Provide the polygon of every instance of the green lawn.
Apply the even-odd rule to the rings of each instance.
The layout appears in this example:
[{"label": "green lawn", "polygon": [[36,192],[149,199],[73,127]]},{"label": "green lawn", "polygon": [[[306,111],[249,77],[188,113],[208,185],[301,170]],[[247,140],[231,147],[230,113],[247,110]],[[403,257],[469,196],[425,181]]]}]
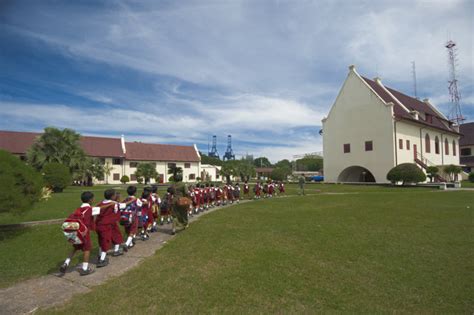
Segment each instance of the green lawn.
[{"label": "green lawn", "polygon": [[463,188],[474,188],[474,183],[467,181],[462,181],[461,186]]},{"label": "green lawn", "polygon": [[[124,198],[126,195],[126,189],[127,185],[101,185],[92,187],[69,187],[62,193],[53,194],[49,200],[36,203],[31,210],[20,214],[12,213],[0,213],[0,224],[10,224],[22,222],[64,218],[71,213],[77,207],[81,204],[80,197],[81,192],[87,190],[94,192],[96,201],[98,202],[103,199],[103,193],[105,189],[110,188],[118,189]],[[329,184],[306,184],[306,192],[310,194],[329,192],[369,192],[396,191],[400,188],[383,187],[379,186],[336,185]],[[296,184],[289,184],[287,187],[287,194],[298,194],[298,189]],[[166,186],[159,186],[159,194],[162,196],[166,190]],[[140,194],[144,185],[140,185],[139,190]]]},{"label": "green lawn", "polygon": [[472,191],[436,192],[416,189],[384,190],[363,192],[364,188],[360,188],[361,194],[306,196],[257,201],[218,211],[199,220],[135,269],[94,289],[90,293],[76,297],[64,307],[54,310],[59,313],[246,313],[306,313],[329,312],[388,313],[470,313],[474,309],[473,226],[474,197]]}]

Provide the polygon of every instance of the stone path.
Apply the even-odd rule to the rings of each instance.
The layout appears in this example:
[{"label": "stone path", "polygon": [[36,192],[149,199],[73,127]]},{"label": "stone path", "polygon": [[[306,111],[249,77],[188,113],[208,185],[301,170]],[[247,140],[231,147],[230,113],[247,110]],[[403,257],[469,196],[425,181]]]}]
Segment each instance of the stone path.
[{"label": "stone path", "polygon": [[[62,304],[70,300],[74,295],[88,292],[95,286],[102,284],[108,280],[119,276],[138,265],[142,260],[153,255],[158,250],[169,240],[175,236],[171,235],[171,225],[159,226],[158,232],[152,233],[150,239],[144,242],[138,241],[136,246],[122,256],[116,257],[109,255],[110,263],[107,267],[97,269],[96,272],[88,276],[80,276],[76,270],[76,266],[71,266],[65,275],[58,274],[51,274],[37,278],[31,279],[0,290],[0,314],[30,314],[41,308],[46,308]],[[232,204],[220,207],[211,209],[196,216],[191,217],[189,221],[191,223],[197,220],[204,215],[217,210],[233,206]],[[251,200],[245,200],[240,202],[242,204]],[[97,262],[91,259],[92,264]]]}]

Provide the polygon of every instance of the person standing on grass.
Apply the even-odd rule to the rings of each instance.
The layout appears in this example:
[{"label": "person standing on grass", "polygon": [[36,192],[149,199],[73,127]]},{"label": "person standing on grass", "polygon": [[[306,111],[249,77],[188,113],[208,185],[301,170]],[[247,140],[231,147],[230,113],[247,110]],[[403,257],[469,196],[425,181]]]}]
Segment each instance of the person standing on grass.
[{"label": "person standing on grass", "polygon": [[176,227],[178,222],[185,230],[188,226],[188,210],[192,203],[188,195],[188,189],[186,185],[182,183],[178,183],[170,187],[170,192],[172,196],[172,212],[173,216],[172,231],[172,235],[176,234]]},{"label": "person standing on grass", "polygon": [[305,195],[305,189],[304,191],[305,181],[305,174],[303,174],[299,177],[298,182],[300,190],[299,194],[301,195]]}]

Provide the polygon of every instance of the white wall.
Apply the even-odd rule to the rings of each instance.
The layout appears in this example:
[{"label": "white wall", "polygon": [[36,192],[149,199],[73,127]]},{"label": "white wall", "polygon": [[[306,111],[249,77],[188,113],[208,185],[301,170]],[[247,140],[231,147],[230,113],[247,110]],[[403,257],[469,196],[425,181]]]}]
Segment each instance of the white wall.
[{"label": "white wall", "polygon": [[[338,177],[343,170],[351,166],[360,166],[369,170],[378,182],[387,182],[386,177],[387,172],[394,166],[394,150],[393,114],[391,105],[386,105],[367,85],[358,75],[355,70],[351,70],[326,120],[323,120],[323,138],[324,168],[325,182],[337,182]],[[373,141],[373,151],[365,151],[365,141]],[[344,153],[343,145],[348,143],[351,147],[351,153]]]}]

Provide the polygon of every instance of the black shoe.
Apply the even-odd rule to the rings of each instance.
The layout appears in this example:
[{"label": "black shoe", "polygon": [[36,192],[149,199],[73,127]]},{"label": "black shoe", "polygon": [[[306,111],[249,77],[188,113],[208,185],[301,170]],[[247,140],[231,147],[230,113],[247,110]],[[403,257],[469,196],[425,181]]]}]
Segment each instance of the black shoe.
[{"label": "black shoe", "polygon": [[124,249],[127,248],[127,250],[132,248],[132,246],[133,248],[135,244],[133,241],[131,244],[127,246],[127,244]]},{"label": "black shoe", "polygon": [[107,266],[109,263],[108,257],[107,257],[103,260],[99,260],[99,261],[96,266],[98,267],[96,268],[99,268]]},{"label": "black shoe", "polygon": [[128,247],[125,243],[124,245],[123,243],[122,248],[124,252],[128,252]]},{"label": "black shoe", "polygon": [[95,269],[94,269],[89,266],[87,269],[88,270],[85,270],[81,268],[79,272],[80,274],[80,276],[84,276],[89,275],[95,272]]},{"label": "black shoe", "polygon": [[114,251],[112,255],[114,257],[120,256],[124,254],[124,253],[120,248],[118,251]]},{"label": "black shoe", "polygon": [[68,266],[66,263],[63,263],[60,267],[59,271],[61,272],[59,273],[65,274]]}]

